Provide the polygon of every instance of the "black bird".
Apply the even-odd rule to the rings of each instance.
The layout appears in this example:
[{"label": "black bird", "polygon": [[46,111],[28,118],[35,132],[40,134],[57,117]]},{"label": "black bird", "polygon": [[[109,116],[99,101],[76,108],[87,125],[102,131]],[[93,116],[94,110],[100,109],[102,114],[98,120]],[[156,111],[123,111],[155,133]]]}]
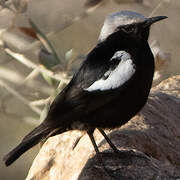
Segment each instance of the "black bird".
[{"label": "black bird", "polygon": [[55,99],[51,105],[48,115],[42,123],[25,137],[19,145],[4,157],[4,161],[7,166],[11,164],[25,152],[32,147],[47,137],[62,133],[66,131],[76,129],[83,130],[87,132],[95,149],[96,153],[99,152],[93,136],[94,129],[97,128],[107,141],[114,151],[118,150],[108,138],[102,129],[119,127],[127,122],[140,111],[145,104],[149,94],[153,78],[154,70],[154,59],[150,48],[148,44],[148,39],[150,27],[152,24],[168,17],[164,16],[160,16],[147,18],[142,15],[135,12],[127,11],[121,11],[107,17],[101,31],[97,45],[87,56],[79,70],[74,76],[70,82]]}]

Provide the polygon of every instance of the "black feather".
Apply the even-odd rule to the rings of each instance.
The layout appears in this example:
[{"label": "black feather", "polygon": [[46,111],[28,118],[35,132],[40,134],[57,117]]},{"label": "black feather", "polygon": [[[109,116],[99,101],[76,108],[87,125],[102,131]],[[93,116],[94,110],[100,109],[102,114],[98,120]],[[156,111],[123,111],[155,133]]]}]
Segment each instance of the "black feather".
[{"label": "black feather", "polygon": [[[146,102],[149,94],[152,83],[154,71],[154,58],[148,43],[149,28],[152,23],[165,18],[167,18],[163,16],[152,18],[142,18],[138,24],[137,20],[133,25],[132,23],[134,31],[129,31],[127,25],[119,24],[120,28],[111,33],[102,41],[88,54],[86,59],[78,71],[74,76],[71,81],[55,99],[51,106],[47,116],[43,123],[26,136],[19,145],[4,157],[4,161],[7,166],[14,162],[22,154],[45,138],[71,130],[75,127],[78,129],[78,126],[74,126],[75,123],[80,124],[81,130],[87,131],[92,141],[92,134],[95,128],[101,129],[102,128],[112,128],[120,126],[127,122],[142,109]],[[131,55],[132,65],[136,67],[135,71],[120,85],[113,89],[111,88],[103,90],[97,90],[89,92],[85,90],[98,80],[104,77],[105,73],[109,70],[114,70],[122,59],[120,58],[111,59],[117,51],[124,51]],[[111,21],[119,15],[126,16],[130,15],[130,19],[134,13],[135,15],[135,20],[140,16],[133,12],[125,11],[127,12],[117,13],[110,18]],[[124,25],[127,31],[122,30]],[[110,146],[114,148],[111,142]],[[97,152],[97,147],[94,148]]]},{"label": "black feather", "polygon": [[6,155],[5,157],[4,155],[3,161],[5,162],[6,166],[8,166],[10,165],[25,152],[37,144],[45,138],[46,138],[51,131],[51,129],[43,125],[45,124],[42,124],[37,127],[31,132],[26,136],[24,138],[20,144]]}]

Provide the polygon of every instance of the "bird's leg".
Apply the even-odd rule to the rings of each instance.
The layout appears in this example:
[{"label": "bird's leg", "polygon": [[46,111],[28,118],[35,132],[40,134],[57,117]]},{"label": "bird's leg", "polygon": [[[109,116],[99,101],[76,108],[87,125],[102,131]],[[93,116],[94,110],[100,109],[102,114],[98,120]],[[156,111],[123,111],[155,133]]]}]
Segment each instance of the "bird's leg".
[{"label": "bird's leg", "polygon": [[[99,162],[102,166],[104,170],[108,175],[114,179],[119,179],[114,175],[113,174],[111,171],[112,170],[107,169],[104,163],[103,162],[102,157],[100,155],[100,151],[99,153],[98,147],[96,143],[93,135],[94,129],[92,129],[88,131],[87,132],[92,143],[96,152],[97,156],[97,158]],[[99,131],[103,134],[103,136],[108,139],[108,143],[109,141],[111,144],[112,145],[116,148],[112,143],[108,138],[105,133],[104,132],[103,130],[99,129]],[[105,137],[104,135],[104,133],[105,135]]]},{"label": "bird's leg", "polygon": [[[98,128],[98,129],[100,132],[104,137],[108,143],[115,153],[118,153],[118,156],[121,157],[125,157],[128,156],[126,157],[134,155],[134,151],[132,150],[127,150],[119,151],[116,147],[111,141],[102,129]],[[148,160],[148,158],[141,154],[137,154],[134,156],[137,156],[143,158],[147,158]]]},{"label": "bird's leg", "polygon": [[106,140],[107,142],[113,150],[114,152],[118,153],[119,151],[116,147],[111,141],[102,129],[98,128],[98,129],[103,136]]},{"label": "bird's leg", "polygon": [[93,135],[94,129],[90,129],[92,130],[88,130],[87,132],[92,143],[94,148],[97,155],[97,158],[99,162],[103,167],[104,170],[108,172],[107,173],[109,172],[107,171],[105,166],[102,160],[102,158],[97,145],[96,143]]},{"label": "bird's leg", "polygon": [[98,147],[96,143],[93,135],[94,129],[90,129],[92,130],[88,130],[87,132],[92,143],[94,148],[97,155],[99,155],[100,152],[99,151]]},{"label": "bird's leg", "polygon": [[73,142],[72,150],[74,150],[79,142],[83,135],[78,137],[77,137],[74,143]]}]

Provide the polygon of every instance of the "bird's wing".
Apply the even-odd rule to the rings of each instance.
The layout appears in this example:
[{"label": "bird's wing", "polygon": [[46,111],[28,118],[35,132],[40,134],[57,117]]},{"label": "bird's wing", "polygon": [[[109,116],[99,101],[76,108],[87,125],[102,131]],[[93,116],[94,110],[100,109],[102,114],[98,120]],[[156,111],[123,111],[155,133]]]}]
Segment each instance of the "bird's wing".
[{"label": "bird's wing", "polygon": [[103,61],[99,60],[93,56],[88,57],[78,72],[73,78],[67,87],[58,95],[54,101],[51,106],[49,115],[61,116],[63,114],[71,113],[75,116],[76,113],[88,113],[93,111],[107,103],[113,98],[115,98],[116,91],[118,88],[118,91],[132,78],[135,73],[136,69],[135,65],[130,54],[125,51],[117,51],[107,60]]},{"label": "bird's wing", "polygon": [[96,79],[89,87],[85,88],[84,89],[84,90],[89,92],[100,91],[107,91],[120,88],[122,86],[130,80],[136,70],[135,64],[133,62],[131,55],[125,51],[117,51],[109,61],[108,64],[108,70],[107,70],[102,74],[100,78]]}]

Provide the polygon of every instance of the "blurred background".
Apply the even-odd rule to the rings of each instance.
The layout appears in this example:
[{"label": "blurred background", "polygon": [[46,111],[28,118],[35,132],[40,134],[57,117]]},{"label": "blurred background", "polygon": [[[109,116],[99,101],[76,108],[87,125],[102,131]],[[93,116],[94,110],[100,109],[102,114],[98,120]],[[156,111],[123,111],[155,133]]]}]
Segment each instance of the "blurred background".
[{"label": "blurred background", "polygon": [[[24,136],[38,124],[42,121],[46,114],[50,103],[56,95],[68,82],[81,63],[85,58],[87,53],[96,45],[100,29],[106,16],[110,13],[122,10],[130,10],[139,12],[146,16],[150,16],[163,15],[168,16],[168,19],[158,23],[152,27],[149,41],[156,57],[157,65],[157,79],[161,76],[160,80],[156,81],[155,85],[161,80],[173,75],[180,74],[180,38],[179,34],[180,24],[180,0],[60,0],[0,0],[0,138],[0,156],[1,158],[14,147],[15,147]],[[32,162],[40,147],[35,147],[20,158],[11,166],[7,168],[0,159],[0,178],[4,180],[16,179],[20,180],[25,179]]]}]

